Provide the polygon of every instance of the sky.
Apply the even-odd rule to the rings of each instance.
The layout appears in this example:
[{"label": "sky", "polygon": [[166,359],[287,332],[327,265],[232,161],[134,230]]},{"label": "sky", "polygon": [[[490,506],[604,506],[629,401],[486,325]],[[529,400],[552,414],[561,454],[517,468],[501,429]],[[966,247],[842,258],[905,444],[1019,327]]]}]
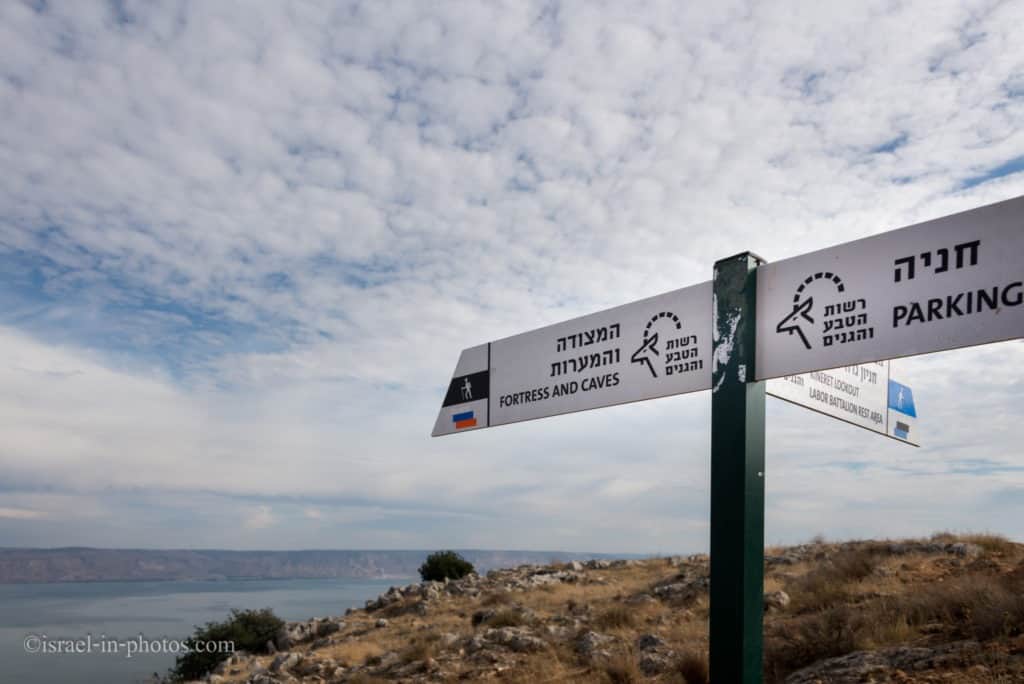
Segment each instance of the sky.
[{"label": "sky", "polygon": [[[710,279],[713,261],[748,249],[773,261],[1024,194],[1024,3],[1000,2],[822,2],[371,2],[363,3],[51,2],[0,2],[0,546],[156,548],[490,548],[645,553],[696,552],[708,548],[710,395],[704,392],[433,439],[429,435],[460,349]],[[1011,342],[897,361],[892,374],[914,387],[923,447],[916,449],[771,398],[767,407],[766,542],[917,535],[943,530],[998,532],[1024,542],[1023,346]]]}]

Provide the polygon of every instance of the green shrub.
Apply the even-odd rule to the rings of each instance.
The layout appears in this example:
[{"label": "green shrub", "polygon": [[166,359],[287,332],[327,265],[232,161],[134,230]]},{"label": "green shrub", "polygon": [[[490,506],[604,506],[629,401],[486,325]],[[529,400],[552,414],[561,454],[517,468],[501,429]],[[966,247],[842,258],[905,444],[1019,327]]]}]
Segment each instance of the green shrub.
[{"label": "green shrub", "polygon": [[[209,622],[203,627],[197,627],[192,635],[184,642],[191,650],[199,642],[203,642],[203,650],[192,650],[178,657],[170,673],[170,681],[188,681],[202,678],[235,652],[266,653],[266,643],[272,640],[284,624],[269,608],[258,610],[233,610],[227,620],[220,622]],[[213,647],[212,642],[231,642],[231,647],[220,646]]]},{"label": "green shrub", "polygon": [[474,566],[455,551],[446,550],[433,553],[429,555],[418,570],[423,581],[442,581],[446,579],[459,579],[475,571]]}]

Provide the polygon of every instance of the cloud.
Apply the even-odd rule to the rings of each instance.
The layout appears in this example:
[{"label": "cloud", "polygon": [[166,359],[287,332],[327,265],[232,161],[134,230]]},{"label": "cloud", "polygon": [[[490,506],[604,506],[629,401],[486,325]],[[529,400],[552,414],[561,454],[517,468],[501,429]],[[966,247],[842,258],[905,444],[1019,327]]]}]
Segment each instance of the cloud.
[{"label": "cloud", "polygon": [[259,506],[247,514],[244,521],[244,526],[251,529],[264,529],[272,526],[276,523],[276,519],[269,506]]},{"label": "cloud", "polygon": [[16,508],[0,507],[0,518],[16,520],[32,520],[47,516],[45,512]]},{"label": "cloud", "polygon": [[[504,3],[466,5],[283,4],[241,8],[216,3],[9,3],[1,6],[0,128],[0,351],[1,507],[49,512],[45,518],[3,518],[0,543],[261,546],[505,546],[608,550],[696,549],[707,542],[707,397],[682,397],[436,441],[426,438],[452,364],[463,347],[709,279],[713,260],[747,248],[775,260],[1024,193],[1020,26],[1024,10],[1016,4],[864,3],[841,14],[816,5]],[[1008,521],[1019,432],[1012,408],[1020,387],[1009,373],[1020,345],[1003,345],[900,362],[922,405],[927,447],[912,453],[788,407],[771,410],[769,532],[787,540],[821,533],[878,534],[886,521],[909,533],[970,524],[1021,535]],[[935,513],[937,491],[959,504]],[[90,525],[73,526],[75,507],[89,513]],[[53,509],[23,502],[50,496]]]}]

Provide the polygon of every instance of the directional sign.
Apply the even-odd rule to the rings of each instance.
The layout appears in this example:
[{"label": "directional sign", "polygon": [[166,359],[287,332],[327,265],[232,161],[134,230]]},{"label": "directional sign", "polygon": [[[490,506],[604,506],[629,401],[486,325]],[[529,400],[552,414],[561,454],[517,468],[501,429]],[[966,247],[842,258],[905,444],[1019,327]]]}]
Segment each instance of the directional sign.
[{"label": "directional sign", "polygon": [[464,350],[460,356],[432,434],[436,436],[647,399],[710,389],[712,286],[707,282]]},{"label": "directional sign", "polygon": [[757,380],[1024,337],[1024,196],[759,267],[757,277],[757,318],[756,376]]},{"label": "directional sign", "polygon": [[894,401],[893,392],[903,392],[899,401],[902,407],[904,395],[910,411],[914,410],[910,388],[890,380],[890,365],[887,361],[851,366],[768,380],[766,386],[766,393],[787,401],[898,440],[919,446],[917,431],[911,428],[916,416],[895,418],[892,406]]},{"label": "directional sign", "polygon": [[786,376],[768,381],[766,388],[768,394],[876,432],[887,434],[887,426],[889,366],[887,362],[875,362],[868,364],[851,366],[799,375]]}]

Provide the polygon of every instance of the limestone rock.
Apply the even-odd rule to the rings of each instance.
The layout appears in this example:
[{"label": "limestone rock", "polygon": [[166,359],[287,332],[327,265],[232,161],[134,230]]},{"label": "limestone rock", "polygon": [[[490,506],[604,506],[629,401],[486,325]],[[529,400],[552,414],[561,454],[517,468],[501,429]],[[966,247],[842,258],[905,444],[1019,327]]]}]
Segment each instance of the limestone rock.
[{"label": "limestone rock", "polygon": [[982,548],[976,544],[970,543],[952,543],[947,546],[947,551],[959,557],[966,558],[974,558],[978,556],[982,553]]},{"label": "limestone rock", "polygon": [[280,684],[280,680],[268,674],[262,673],[254,675],[249,681],[249,684]]},{"label": "limestone rock", "polygon": [[532,634],[529,629],[518,627],[505,627],[496,629],[488,629],[483,635],[483,639],[488,643],[501,645],[513,651],[523,653],[543,650],[546,646],[546,642]]},{"label": "limestone rock", "polygon": [[684,576],[677,579],[682,581],[674,581],[656,586],[650,591],[655,597],[665,602],[684,603],[692,601],[707,590],[709,585],[709,578],[705,576],[688,577]]},{"label": "limestone rock", "polygon": [[785,680],[785,684],[816,684],[823,681],[832,684],[856,684],[869,681],[876,675],[884,675],[896,670],[907,672],[937,668],[957,667],[978,656],[980,649],[977,642],[967,641],[948,644],[932,648],[926,647],[893,647],[871,651],[860,651],[821,661],[792,674]]},{"label": "limestone rock", "polygon": [[444,588],[444,584],[439,582],[427,581],[420,585],[420,596],[425,600],[434,600],[438,598],[442,595]]},{"label": "limestone rock", "polygon": [[288,670],[297,664],[302,659],[299,653],[281,653],[273,659],[269,667],[269,672],[280,672],[286,670]]},{"label": "limestone rock", "polygon": [[566,626],[554,624],[545,625],[545,632],[552,640],[559,641],[564,641],[570,638],[573,634],[573,630]]},{"label": "limestone rock", "polygon": [[653,652],[645,652],[640,658],[638,662],[638,667],[644,675],[651,677],[662,673],[666,671],[670,668],[671,662],[670,656],[666,654],[652,651]]},{"label": "limestone rock", "polygon": [[767,612],[771,610],[780,610],[785,609],[791,602],[790,596],[786,592],[779,590],[780,591],[769,592],[764,595],[764,610]]},{"label": "limestone rock", "polygon": [[586,631],[579,639],[577,643],[577,651],[585,658],[592,661],[602,658],[608,658],[612,655],[608,649],[615,643],[616,639],[612,636],[592,631]]},{"label": "limestone rock", "polygon": [[344,627],[344,623],[328,618],[315,618],[307,621],[286,623],[275,635],[274,642],[277,651],[285,651],[299,644],[335,633]]},{"label": "limestone rock", "polygon": [[322,666],[320,662],[314,659],[308,658],[304,658],[291,668],[292,673],[302,677],[306,677],[314,675],[319,675],[322,670]]}]

